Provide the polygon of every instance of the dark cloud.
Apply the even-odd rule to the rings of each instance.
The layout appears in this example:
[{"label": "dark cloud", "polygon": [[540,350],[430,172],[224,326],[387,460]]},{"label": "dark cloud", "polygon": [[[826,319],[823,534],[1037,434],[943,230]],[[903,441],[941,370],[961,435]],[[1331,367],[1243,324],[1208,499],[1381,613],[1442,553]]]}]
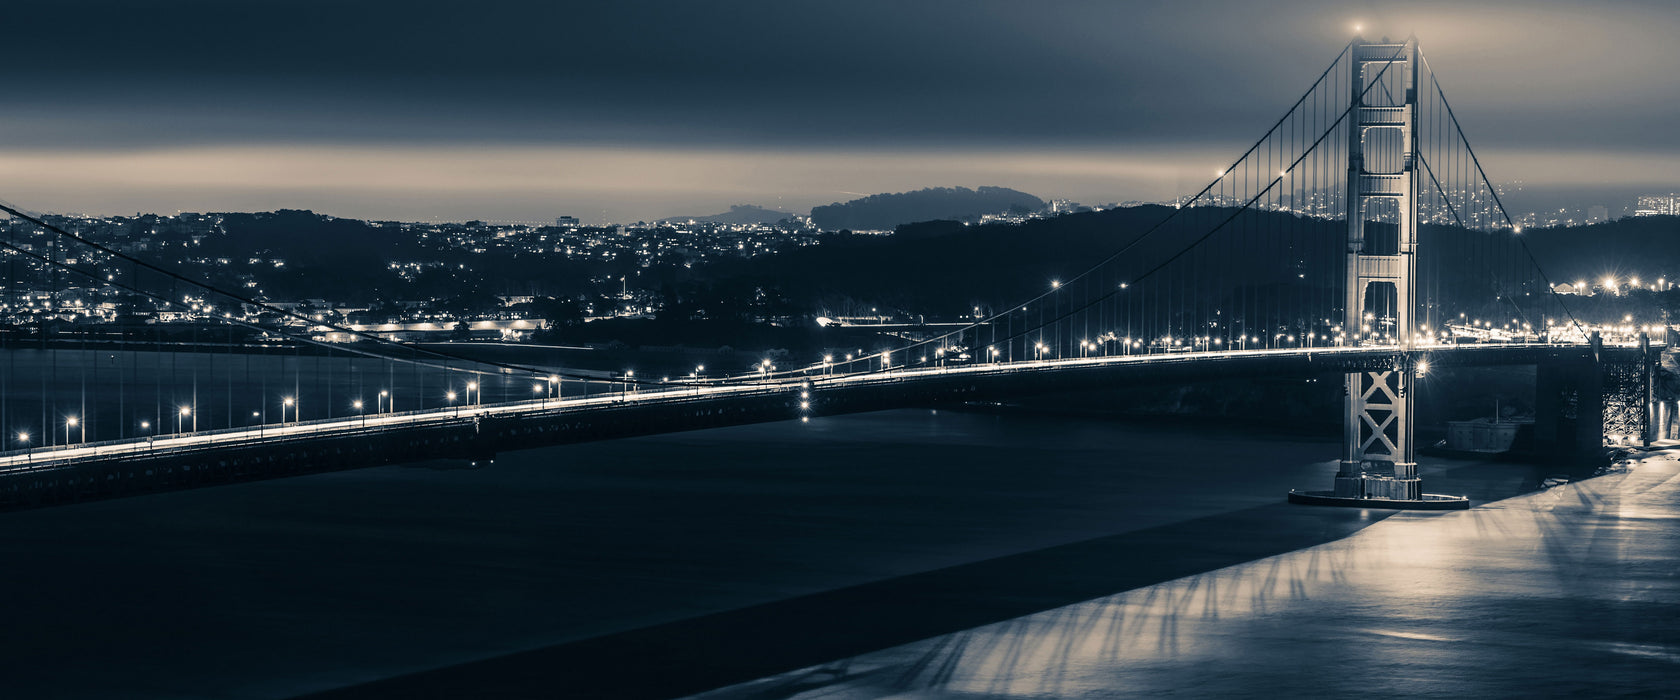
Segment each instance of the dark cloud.
[{"label": "dark cloud", "polygon": [[1245,141],[1277,116],[1362,23],[1370,35],[1416,33],[1477,137],[1488,149],[1680,153],[1671,106],[1680,101],[1680,17],[1669,2],[1177,2],[1173,3],[941,1],[765,2],[147,2],[62,0],[9,7],[0,81],[9,87],[0,108],[0,149],[98,151],[264,144],[453,146],[477,144],[526,144],[543,147],[870,149],[1126,148],[1162,144],[1218,147]]}]

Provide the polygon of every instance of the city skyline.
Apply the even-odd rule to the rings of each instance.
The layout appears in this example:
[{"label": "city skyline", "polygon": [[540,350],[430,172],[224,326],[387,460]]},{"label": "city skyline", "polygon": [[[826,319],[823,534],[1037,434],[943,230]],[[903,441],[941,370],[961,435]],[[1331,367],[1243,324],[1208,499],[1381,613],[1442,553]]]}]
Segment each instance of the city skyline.
[{"label": "city skyline", "polygon": [[[19,26],[73,27],[77,48],[65,51],[51,33],[23,33],[4,72],[20,97],[0,107],[0,184],[8,198],[34,210],[103,213],[309,209],[348,217],[401,220],[544,219],[573,214],[593,224],[705,213],[744,203],[795,211],[868,194],[944,186],[996,185],[1085,202],[1163,201],[1194,192],[1265,122],[1288,108],[1277,100],[1358,31],[1371,39],[1419,33],[1474,108],[1465,115],[1499,181],[1523,179],[1536,199],[1524,208],[1586,207],[1673,188],[1680,179],[1680,141],[1662,122],[1680,92],[1672,34],[1678,22],[1659,3],[1625,2],[1586,8],[1563,2],[1426,3],[1398,13],[1374,4],[1301,1],[1284,4],[1188,3],[1165,8],[1119,3],[1070,3],[1032,9],[1008,3],[893,5],[736,5],[727,11],[655,3],[615,8],[537,8],[497,3],[452,23],[448,6],[261,4],[234,9],[190,2],[140,8],[105,1],[21,9]],[[1222,91],[1173,92],[1191,81],[1223,83]]]}]

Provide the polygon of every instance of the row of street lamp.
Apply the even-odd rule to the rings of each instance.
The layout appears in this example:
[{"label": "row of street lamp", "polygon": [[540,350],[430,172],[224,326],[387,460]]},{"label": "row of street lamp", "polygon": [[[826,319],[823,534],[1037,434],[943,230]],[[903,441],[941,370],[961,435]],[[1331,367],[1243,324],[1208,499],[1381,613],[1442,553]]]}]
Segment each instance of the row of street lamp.
[{"label": "row of street lamp", "polygon": [[[65,445],[86,442],[86,425],[76,414],[65,418],[66,437]],[[281,398],[280,424],[284,425],[287,421],[287,413],[290,412],[292,422],[301,422],[301,402],[291,395]],[[197,416],[191,406],[183,405],[176,410],[177,428],[176,433],[187,433],[186,420],[192,418],[192,433],[197,431]],[[375,413],[394,411],[394,397],[389,390],[382,390],[377,394]],[[15,436],[18,443],[25,449],[29,447],[32,437],[28,431],[18,431]],[[365,420],[364,402],[361,398],[356,398],[350,404]],[[477,382],[468,382],[466,386],[468,403],[471,403],[478,386]],[[152,421],[143,419],[138,426],[146,432],[153,429]],[[458,397],[455,391],[449,391],[446,396],[451,403]],[[73,441],[72,434],[79,428],[79,439]],[[251,417],[258,418],[262,414],[254,411]]]}]

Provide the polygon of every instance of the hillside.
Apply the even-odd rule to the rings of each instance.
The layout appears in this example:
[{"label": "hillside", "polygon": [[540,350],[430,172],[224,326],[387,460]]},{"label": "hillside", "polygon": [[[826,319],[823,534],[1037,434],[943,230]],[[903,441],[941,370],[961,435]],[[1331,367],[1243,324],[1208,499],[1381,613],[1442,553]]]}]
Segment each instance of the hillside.
[{"label": "hillside", "polygon": [[813,224],[824,230],[891,230],[902,224],[941,219],[965,221],[976,220],[982,215],[1009,212],[1032,212],[1044,209],[1047,204],[1038,197],[1008,188],[983,186],[977,189],[961,187],[924,189],[911,192],[872,195],[864,198],[812,208]]},{"label": "hillside", "polygon": [[1651,280],[1665,276],[1672,281],[1680,271],[1680,217],[1670,216],[1628,218],[1582,227],[1528,230],[1522,234],[1549,277],[1555,282],[1582,280],[1597,281],[1608,275],[1643,276]]},{"label": "hillside", "polygon": [[689,221],[738,225],[759,223],[772,224],[795,216],[794,214],[765,208],[754,205],[732,205],[729,211],[718,214],[702,216],[680,216],[666,217],[660,221]]}]

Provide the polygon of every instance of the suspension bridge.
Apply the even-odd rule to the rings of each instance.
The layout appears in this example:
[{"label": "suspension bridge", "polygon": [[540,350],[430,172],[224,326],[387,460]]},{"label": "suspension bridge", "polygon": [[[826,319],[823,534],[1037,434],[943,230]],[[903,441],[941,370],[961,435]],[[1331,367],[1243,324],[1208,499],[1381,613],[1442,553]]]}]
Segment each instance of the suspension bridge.
[{"label": "suspension bridge", "polygon": [[5,267],[0,330],[0,502],[32,504],[445,456],[480,462],[501,451],[585,440],[1080,388],[1338,373],[1346,376],[1344,434],[1339,471],[1327,490],[1290,493],[1300,503],[1458,509],[1465,499],[1425,493],[1416,471],[1413,384],[1434,366],[1537,365],[1537,449],[1575,457],[1602,447],[1606,435],[1637,441],[1649,433],[1654,345],[1636,329],[1595,327],[1575,317],[1529,251],[1416,40],[1349,43],[1259,138],[1148,229],[1114,232],[1112,254],[1024,299],[995,299],[973,317],[896,335],[879,347],[760,365],[740,376],[649,378],[486,360],[319,320],[241,293],[235,285],[178,272],[14,205],[0,204],[15,224],[0,245]]}]

